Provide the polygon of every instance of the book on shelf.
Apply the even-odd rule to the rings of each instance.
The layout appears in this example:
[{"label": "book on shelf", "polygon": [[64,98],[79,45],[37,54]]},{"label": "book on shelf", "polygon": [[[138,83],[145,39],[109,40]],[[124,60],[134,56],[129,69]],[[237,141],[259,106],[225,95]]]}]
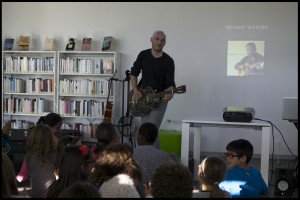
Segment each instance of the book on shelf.
[{"label": "book on shelf", "polygon": [[114,38],[111,36],[105,36],[103,40],[102,51],[112,51],[114,46]]},{"label": "book on shelf", "polygon": [[14,42],[14,38],[7,38],[5,39],[4,50],[12,50],[13,48]]},{"label": "book on shelf", "polygon": [[21,34],[19,41],[19,50],[22,51],[27,51],[29,50],[30,40],[30,36],[22,36]]},{"label": "book on shelf", "polygon": [[87,51],[91,50],[92,38],[83,38],[82,42],[82,46],[81,50],[83,51]]},{"label": "book on shelf", "polygon": [[44,51],[52,51],[54,48],[54,38],[45,37],[47,38],[45,40]]},{"label": "book on shelf", "polygon": [[66,46],[66,50],[74,50],[75,48],[76,43],[75,38],[69,38],[68,42]]},{"label": "book on shelf", "polygon": [[113,74],[114,69],[113,68],[113,61],[111,60],[103,60],[102,70],[102,74]]}]

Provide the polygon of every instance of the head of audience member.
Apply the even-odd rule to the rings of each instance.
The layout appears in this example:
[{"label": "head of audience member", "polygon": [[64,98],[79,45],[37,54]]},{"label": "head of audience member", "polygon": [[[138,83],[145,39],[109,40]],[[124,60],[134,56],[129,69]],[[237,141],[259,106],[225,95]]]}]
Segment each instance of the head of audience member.
[{"label": "head of audience member", "polygon": [[55,175],[58,176],[57,172],[58,170],[58,163],[61,151],[67,146],[80,146],[81,144],[81,138],[77,136],[67,135],[65,135],[61,137],[60,138],[57,145],[56,149],[55,158],[54,171],[55,169]]},{"label": "head of audience member", "polygon": [[99,190],[103,198],[140,198],[140,196],[134,184],[134,182],[132,178],[129,175],[125,174],[117,174],[117,175],[106,181],[104,181]]},{"label": "head of audience member", "polygon": [[111,144],[104,148],[104,149],[100,154],[99,158],[95,161],[94,166],[91,172],[90,176],[90,180],[96,184],[97,184],[99,188],[105,180],[106,181],[115,176],[122,173],[125,174],[129,174],[127,175],[132,176],[133,167],[134,167],[133,161],[132,157],[133,151],[132,147],[127,144]]},{"label": "head of audience member", "polygon": [[84,158],[84,157],[87,153],[87,151],[81,148],[83,145],[79,146],[77,145],[75,146],[67,146],[61,150],[60,155],[58,160],[58,164],[57,173],[58,179],[51,184],[48,189],[47,196],[47,198],[55,198],[59,195],[62,190],[76,181],[85,180],[87,179],[86,174],[82,166]]},{"label": "head of audience member", "polygon": [[19,195],[19,193],[16,180],[16,176],[12,162],[6,154],[2,152],[2,178],[1,182],[2,186],[2,198],[11,198],[15,195]]},{"label": "head of audience member", "polygon": [[142,124],[139,129],[137,135],[137,141],[138,145],[153,145],[155,141],[158,134],[158,129],[155,124],[154,124],[150,122],[145,122],[147,123]]},{"label": "head of audience member", "polygon": [[58,141],[59,132],[63,123],[63,119],[62,118],[59,114],[51,112],[45,116],[41,116],[38,121],[37,124],[45,124],[50,126],[52,130],[53,136],[55,137],[56,143],[57,145]]},{"label": "head of audience member", "polygon": [[210,196],[210,198],[225,198],[225,194],[223,190],[219,187],[219,183],[223,181],[226,177],[227,168],[226,164],[224,160],[218,156],[208,156],[203,160],[199,166],[198,171],[198,175],[200,186],[202,191],[211,191]]},{"label": "head of audience member", "polygon": [[27,150],[30,156],[31,155],[35,155],[36,157],[39,161],[40,166],[42,167],[47,164],[48,158],[49,160],[48,156],[54,154],[56,150],[56,146],[52,136],[52,131],[50,127],[50,126],[44,124],[40,124],[36,126],[30,131],[30,133],[27,139]]},{"label": "head of audience member", "polygon": [[69,186],[64,189],[63,190],[58,196],[57,198],[101,198],[100,192],[99,191],[97,187],[90,182],[88,181],[75,181],[77,182],[73,183]]},{"label": "head of audience member", "polygon": [[228,167],[235,167],[239,166],[240,167],[244,167],[248,165],[252,157],[253,153],[253,146],[248,140],[242,139],[237,139],[239,140],[234,140],[228,143],[226,147],[227,153],[225,153],[227,160]]},{"label": "head of audience member", "polygon": [[111,122],[108,122],[104,121],[97,126],[96,133],[97,142],[93,151],[95,154],[99,154],[104,148],[105,147],[110,144],[118,144],[120,143],[120,139],[119,135],[116,130],[114,126]]},{"label": "head of audience member", "polygon": [[[155,172],[152,177],[150,183],[150,189],[151,193],[154,198],[192,198],[192,196],[194,185],[193,175],[188,168],[180,163],[177,163],[173,161],[169,161],[162,164],[156,168]],[[146,194],[147,196],[147,191]]]}]

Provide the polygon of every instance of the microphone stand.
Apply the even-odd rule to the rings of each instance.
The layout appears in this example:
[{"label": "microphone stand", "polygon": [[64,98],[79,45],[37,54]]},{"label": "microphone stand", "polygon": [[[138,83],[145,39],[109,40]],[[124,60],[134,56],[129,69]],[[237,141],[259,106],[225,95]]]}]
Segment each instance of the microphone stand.
[{"label": "microphone stand", "polygon": [[[124,127],[127,126],[129,126],[129,132],[128,137],[129,135],[129,141],[133,147],[132,133],[131,132],[132,118],[129,113],[129,109],[127,105],[127,109],[126,116],[124,116],[124,106],[125,102],[124,99],[125,93],[124,95],[125,91],[124,85],[125,87],[125,82],[127,82],[127,88],[128,92],[127,95],[129,94],[130,84],[130,71],[128,70],[127,69],[125,73],[126,75],[125,79],[121,81],[123,85],[122,86],[122,116],[120,120],[121,124],[121,136],[122,134],[121,143],[123,144],[124,131]],[[124,119],[130,117],[129,123],[125,123]],[[128,102],[128,95],[127,97],[127,104]]]}]

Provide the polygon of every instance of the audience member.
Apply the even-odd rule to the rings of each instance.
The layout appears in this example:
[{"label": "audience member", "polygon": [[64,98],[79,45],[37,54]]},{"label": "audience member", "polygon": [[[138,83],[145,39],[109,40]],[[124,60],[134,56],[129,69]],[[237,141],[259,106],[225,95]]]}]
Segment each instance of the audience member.
[{"label": "audience member", "polygon": [[2,152],[3,152],[12,160],[14,160],[14,155],[11,148],[11,142],[10,138],[11,130],[11,121],[7,121],[4,125],[1,133],[2,137]]},{"label": "audience member", "polygon": [[[138,185],[139,189],[138,190],[143,192],[143,184],[147,184],[154,173],[155,169],[160,165],[168,161],[172,161],[173,160],[169,155],[168,153],[162,150],[160,150],[154,147],[154,143],[157,137],[158,131],[158,129],[155,124],[148,122],[143,124],[142,124],[139,129],[137,135],[137,140],[138,146],[134,149],[133,158],[133,159],[137,161],[141,168],[142,176],[142,184]],[[143,193],[142,196],[144,196]]]},{"label": "audience member", "polygon": [[120,138],[114,126],[111,122],[108,122],[104,121],[97,126],[96,133],[97,142],[96,144],[92,146],[92,151],[94,159],[97,160],[99,156],[99,155],[107,145],[112,144],[119,144],[120,142]]},{"label": "audience member", "polygon": [[194,183],[193,176],[189,169],[185,166],[180,163],[177,163],[173,161],[169,161],[162,164],[156,168],[155,172],[151,178],[150,184],[145,184],[145,197],[162,198],[192,198]]},{"label": "audience member", "polygon": [[20,182],[25,181],[29,176],[31,180],[32,196],[34,198],[45,198],[47,189],[51,181],[55,180],[54,171],[55,152],[56,148],[52,135],[52,131],[49,125],[40,124],[34,127],[31,131],[28,137],[27,142],[27,153],[25,156],[21,169],[16,178]]},{"label": "audience member", "polygon": [[129,175],[125,174],[117,174],[117,175],[106,181],[104,181],[99,190],[103,198],[140,198],[140,196],[135,185],[133,180]]},{"label": "audience member", "polygon": [[63,121],[62,117],[59,114],[51,112],[45,116],[41,116],[38,121],[37,124],[45,124],[50,126],[52,131],[53,137],[55,144],[57,144],[59,139],[59,132],[61,128]]},{"label": "audience member", "polygon": [[81,145],[81,138],[77,136],[67,135],[61,137],[60,138],[57,145],[56,150],[55,156],[54,173],[57,178],[58,178],[58,164],[60,155],[62,151],[66,146],[70,146]]},{"label": "audience member", "polygon": [[99,157],[95,162],[94,166],[91,172],[90,179],[93,183],[98,184],[96,185],[100,188],[103,182],[104,182],[119,174],[126,174],[132,177],[133,171],[135,167],[134,162],[132,158],[132,147],[127,144],[111,144],[104,148],[104,150],[100,153]]},{"label": "audience member", "polygon": [[28,197],[30,196],[20,194],[18,190],[17,183],[15,178],[16,176],[13,166],[12,162],[6,154],[2,152],[2,177],[1,181],[2,187],[2,198],[21,198]]},{"label": "audience member", "polygon": [[57,198],[63,189],[76,182],[77,181],[82,181],[87,180],[86,174],[83,168],[82,167],[84,157],[87,153],[87,149],[86,151],[87,146],[84,146],[84,148],[80,148],[83,146],[67,146],[61,151],[58,162],[58,167],[57,171],[58,179],[52,182],[48,189],[46,197],[49,198]]},{"label": "audience member", "polygon": [[230,192],[233,198],[249,198],[268,197],[269,190],[267,185],[262,177],[260,171],[250,166],[249,163],[252,157],[253,153],[253,147],[251,143],[247,140],[243,139],[240,139],[229,142],[226,147],[227,152],[225,154],[227,161],[228,168],[227,172],[227,176],[225,180],[219,186]]},{"label": "audience member", "polygon": [[90,182],[88,181],[75,181],[77,182],[73,183],[64,189],[62,191],[58,196],[57,198],[101,198],[100,192],[99,191],[97,187]]},{"label": "audience member", "polygon": [[219,183],[225,179],[227,167],[225,162],[220,157],[216,156],[209,156],[203,160],[199,166],[198,171],[198,176],[200,188],[199,190],[194,190],[193,193],[193,198],[231,198],[231,197],[230,193],[224,190],[223,190],[219,187]]}]

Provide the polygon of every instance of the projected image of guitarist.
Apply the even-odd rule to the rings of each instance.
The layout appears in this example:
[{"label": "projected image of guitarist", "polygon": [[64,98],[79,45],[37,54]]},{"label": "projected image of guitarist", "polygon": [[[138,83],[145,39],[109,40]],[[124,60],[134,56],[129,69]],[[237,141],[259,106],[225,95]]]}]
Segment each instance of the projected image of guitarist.
[{"label": "projected image of guitarist", "polygon": [[256,45],[254,42],[250,42],[246,44],[247,57],[246,55],[241,61],[240,61],[235,65],[235,69],[238,70],[239,70],[239,76],[245,76],[258,74],[262,74],[263,69],[264,65],[264,57],[256,51]]},{"label": "projected image of guitarist", "polygon": [[[152,44],[152,48],[141,51],[138,55],[131,69],[131,74],[130,81],[132,88],[132,96],[130,100],[131,113],[135,116],[140,115],[141,119],[141,124],[148,122],[152,122],[159,128],[167,108],[168,103],[173,97],[173,92],[162,93],[163,95],[154,99],[143,100],[145,109],[142,104],[138,106],[138,100],[139,100],[146,96],[146,94],[159,92],[163,92],[168,90],[171,91],[176,88],[174,79],[175,67],[174,60],[166,53],[162,51],[166,43],[166,36],[164,32],[159,30],[154,32],[150,40]],[[157,136],[154,146],[160,150],[159,140]],[[139,111],[133,112],[134,108],[138,109],[139,107],[141,110],[139,114]],[[138,85],[138,77],[141,73],[141,79]],[[152,109],[146,109],[150,107]],[[144,110],[147,113],[143,113]]]}]

